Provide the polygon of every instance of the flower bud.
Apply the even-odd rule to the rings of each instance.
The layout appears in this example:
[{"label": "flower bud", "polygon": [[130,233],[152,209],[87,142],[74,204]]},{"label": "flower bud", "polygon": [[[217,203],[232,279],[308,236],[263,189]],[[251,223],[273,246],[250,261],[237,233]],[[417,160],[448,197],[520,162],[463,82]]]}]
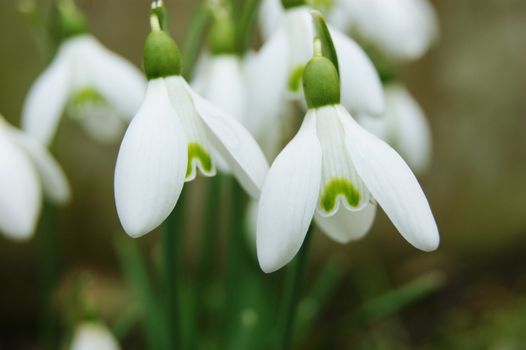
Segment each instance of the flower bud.
[{"label": "flower bud", "polygon": [[215,20],[210,31],[209,42],[210,53],[217,55],[226,54],[233,54],[237,53],[236,32],[235,25],[230,16],[226,15],[218,15]]},{"label": "flower bud", "polygon": [[153,30],[148,36],[145,43],[144,52],[144,67],[146,75],[149,80],[171,76],[176,76],[181,74],[181,55],[177,45],[170,35],[161,30]]},{"label": "flower bud", "polygon": [[308,63],[305,68],[303,75],[303,86],[305,98],[309,109],[319,108],[324,106],[338,104],[340,103],[340,81],[338,73],[333,63],[328,59],[320,55],[315,55]]},{"label": "flower bud", "polygon": [[57,3],[55,10],[51,30],[54,36],[60,42],[78,35],[83,34],[87,31],[87,22],[84,15],[74,3],[72,0],[64,0]]}]

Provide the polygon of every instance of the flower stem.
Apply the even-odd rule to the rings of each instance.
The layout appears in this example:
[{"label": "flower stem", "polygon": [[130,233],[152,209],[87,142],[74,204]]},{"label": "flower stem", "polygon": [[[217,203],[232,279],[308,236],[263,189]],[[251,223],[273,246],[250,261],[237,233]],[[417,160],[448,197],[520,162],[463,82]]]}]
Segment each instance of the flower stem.
[{"label": "flower stem", "polygon": [[194,12],[192,15],[187,33],[183,43],[182,57],[183,67],[183,74],[186,79],[191,78],[194,66],[199,52],[203,37],[203,33],[211,17],[209,7],[206,2],[202,2]]},{"label": "flower stem", "polygon": [[243,265],[242,258],[243,260],[244,225],[246,202],[246,198],[242,189],[233,178],[231,182],[232,193],[231,200],[229,234],[227,238],[227,255],[228,259],[226,269],[226,312],[227,336],[225,340],[228,342],[234,334],[238,326],[237,318],[238,316],[240,295],[243,293],[243,287],[240,283]]},{"label": "flower stem", "polygon": [[52,350],[58,348],[57,335],[57,313],[54,306],[54,290],[56,286],[57,278],[57,246],[55,212],[55,208],[45,202],[43,209],[40,232],[38,240],[39,254],[39,270],[41,289],[41,302],[42,308],[41,325],[42,349],[47,350]]},{"label": "flower stem", "polygon": [[182,349],[184,343],[182,339],[182,301],[180,292],[182,287],[181,280],[181,271],[183,260],[182,252],[183,246],[184,222],[183,195],[179,200],[179,205],[170,215],[165,222],[162,228],[162,245],[164,271],[165,293],[166,306],[167,336],[168,349]]},{"label": "flower stem", "polygon": [[295,323],[298,303],[301,295],[301,291],[303,280],[304,271],[307,265],[308,255],[312,233],[312,224],[297,256],[288,268],[287,272],[282,300],[281,308],[279,312],[278,324],[277,345],[276,349],[286,350],[290,349],[293,334],[295,327]]}]

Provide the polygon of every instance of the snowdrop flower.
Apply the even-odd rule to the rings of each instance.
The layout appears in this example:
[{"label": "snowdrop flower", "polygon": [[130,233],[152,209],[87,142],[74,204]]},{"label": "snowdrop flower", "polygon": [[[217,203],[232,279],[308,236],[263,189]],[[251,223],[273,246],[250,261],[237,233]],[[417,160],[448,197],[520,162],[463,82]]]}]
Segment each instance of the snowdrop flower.
[{"label": "snowdrop flower", "polygon": [[438,36],[438,22],[435,10],[428,0],[338,0],[328,15],[329,20],[343,30],[349,30],[365,43],[374,47],[387,57],[399,61],[409,61],[417,59],[424,55]]},{"label": "snowdrop flower", "polygon": [[[258,124],[253,128],[261,133],[266,133],[270,129],[275,133],[274,128],[287,101],[301,101],[301,79],[303,70],[312,53],[312,44],[316,31],[311,10],[300,0],[283,0],[285,10],[279,22],[266,42],[257,55],[248,64],[247,73],[250,86],[249,91],[249,104],[251,108],[251,119]],[[381,83],[373,64],[361,48],[352,39],[331,28],[330,32],[333,39],[340,67],[342,99],[342,104],[352,111],[374,115],[382,112],[384,107],[383,93]]]},{"label": "snowdrop flower", "polygon": [[300,131],[278,156],[272,165],[263,186],[259,202],[257,226],[257,252],[261,268],[268,273],[275,271],[289,262],[299,250],[313,218],[330,237],[341,243],[362,237],[369,229],[374,218],[377,201],[403,237],[416,247],[425,251],[435,250],[439,243],[438,229],[426,198],[414,175],[399,155],[387,144],[360,127],[340,103],[340,87],[338,73],[331,61],[321,56],[318,47],[315,56],[308,64],[303,74],[304,93],[309,108]]},{"label": "snowdrop flower", "polygon": [[40,213],[42,201],[42,191],[53,202],[57,204],[66,204],[70,197],[70,190],[69,185],[60,167],[44,146],[30,135],[22,132],[8,124],[6,120],[0,114],[0,231],[13,240],[27,240],[32,236]]},{"label": "snowdrop flower", "polygon": [[428,122],[422,109],[414,98],[404,86],[398,83],[390,83],[384,87],[386,102],[386,107],[384,113],[380,116],[374,116],[360,115],[357,119],[361,126],[387,142],[396,149],[416,173],[422,173],[426,171],[430,164],[432,149],[432,140],[430,127]]},{"label": "snowdrop flower", "polygon": [[215,176],[217,155],[225,162],[230,170],[247,192],[253,197],[257,198],[269,167],[264,156],[252,136],[235,119],[195,93],[180,74],[181,70],[180,54],[176,44],[168,34],[160,29],[157,16],[152,15],[152,31],[146,40],[144,56],[144,67],[149,81],[144,101],[129,127],[121,144],[115,171],[115,195],[118,214],[125,231],[133,237],[139,237],[153,230],[166,219],[175,206],[185,182],[193,180],[199,171],[206,176]]},{"label": "snowdrop flower", "polygon": [[144,93],[145,81],[140,71],[129,62],[107,49],[91,35],[86,32],[84,19],[72,1],[64,0],[58,6],[58,17],[60,21],[64,40],[51,64],[34,83],[25,101],[22,118],[22,128],[46,144],[50,143],[54,136],[64,111],[73,118],[79,121],[83,128],[95,139],[102,142],[113,141],[121,134],[126,124],[138,109]]},{"label": "snowdrop flower", "polygon": [[116,339],[107,327],[100,323],[94,322],[85,322],[77,326],[73,338],[70,348],[70,350],[117,350],[121,349]]}]

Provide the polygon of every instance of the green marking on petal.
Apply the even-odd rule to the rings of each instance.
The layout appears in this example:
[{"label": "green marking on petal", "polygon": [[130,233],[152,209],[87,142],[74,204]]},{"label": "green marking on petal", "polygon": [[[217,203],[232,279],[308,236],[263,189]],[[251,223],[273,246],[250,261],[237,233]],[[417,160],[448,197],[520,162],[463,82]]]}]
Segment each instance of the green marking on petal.
[{"label": "green marking on petal", "polygon": [[328,213],[334,210],[336,206],[338,197],[343,196],[351,207],[356,207],[360,204],[361,195],[354,185],[347,179],[343,178],[332,178],[326,185],[321,197],[320,204],[322,209]]},{"label": "green marking on petal", "polygon": [[105,104],[106,100],[99,92],[99,91],[94,88],[90,87],[86,87],[79,90],[72,96],[71,100],[71,104],[75,107],[81,106],[87,104]]},{"label": "green marking on petal", "polygon": [[305,65],[301,65],[294,68],[294,69],[289,76],[288,85],[289,90],[295,92],[299,91],[301,85],[303,73],[305,68]]},{"label": "green marking on petal", "polygon": [[199,162],[201,166],[201,168],[204,172],[209,173],[212,171],[212,160],[208,152],[198,143],[193,142],[188,145],[188,161],[186,175],[187,179],[191,174],[193,165],[195,160]]}]

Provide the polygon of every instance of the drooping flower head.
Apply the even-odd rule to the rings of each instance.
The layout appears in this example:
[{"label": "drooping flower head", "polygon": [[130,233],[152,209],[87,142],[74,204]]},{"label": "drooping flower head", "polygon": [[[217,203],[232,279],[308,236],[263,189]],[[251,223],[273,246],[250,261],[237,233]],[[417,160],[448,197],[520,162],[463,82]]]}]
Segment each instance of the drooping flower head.
[{"label": "drooping flower head", "polygon": [[64,204],[68,202],[70,197],[70,188],[61,168],[48,151],[41,143],[30,135],[19,130],[8,124],[6,120],[0,115],[0,232],[14,240],[27,240],[33,235],[39,216],[42,204],[42,194],[44,193],[49,200],[57,204]]},{"label": "drooping flower head", "polygon": [[181,75],[181,58],[177,45],[166,31],[162,29],[155,9],[164,5],[159,0],[154,6],[151,18],[152,30],[146,40],[144,52],[144,68],[149,82],[144,100],[127,131],[121,145],[115,171],[115,197],[118,214],[125,231],[133,237],[141,236],[153,230],[163,222],[174,208],[185,183],[194,179],[199,172],[205,176],[215,176],[217,159],[224,161],[228,168],[252,197],[257,198],[268,168],[265,158],[252,136],[232,117],[194,92]]},{"label": "drooping flower head", "polygon": [[[254,123],[259,123],[253,129],[261,133],[277,134],[275,128],[288,102],[293,101],[302,103],[302,74],[306,64],[310,59],[313,48],[312,44],[314,36],[319,32],[320,13],[314,12],[301,0],[284,0],[279,6],[280,15],[278,21],[273,21],[267,40],[256,56],[249,62],[247,72],[250,86],[249,103],[252,108],[252,118]],[[328,29],[334,40],[335,52],[340,63],[339,70],[341,77],[342,104],[354,112],[365,113],[374,115],[382,112],[384,107],[383,93],[380,79],[371,61],[362,49],[351,38],[330,27]],[[261,22],[265,23],[265,15],[272,19],[275,15],[267,13],[263,7]]]},{"label": "drooping flower head", "polygon": [[54,136],[64,112],[79,122],[86,131],[98,141],[112,141],[119,136],[126,124],[136,112],[144,93],[145,80],[139,70],[127,61],[104,47],[91,35],[87,33],[85,19],[72,0],[60,0],[57,6],[56,21],[56,32],[62,41],[55,56],[49,67],[40,75],[31,88],[25,102],[22,117],[22,128],[46,144],[50,143]]},{"label": "drooping flower head", "polygon": [[310,60],[303,73],[303,89],[309,109],[299,132],[278,156],[272,165],[264,184],[259,202],[257,226],[257,248],[260,265],[265,272],[275,271],[289,262],[299,250],[313,218],[330,237],[340,242],[347,242],[362,237],[370,228],[375,217],[376,203],[380,205],[403,237],[416,247],[425,251],[431,251],[437,248],[439,241],[438,230],[427,200],[413,173],[399,155],[387,144],[360,127],[340,102],[340,82],[335,64],[322,55],[321,45],[318,38],[314,57]]}]

